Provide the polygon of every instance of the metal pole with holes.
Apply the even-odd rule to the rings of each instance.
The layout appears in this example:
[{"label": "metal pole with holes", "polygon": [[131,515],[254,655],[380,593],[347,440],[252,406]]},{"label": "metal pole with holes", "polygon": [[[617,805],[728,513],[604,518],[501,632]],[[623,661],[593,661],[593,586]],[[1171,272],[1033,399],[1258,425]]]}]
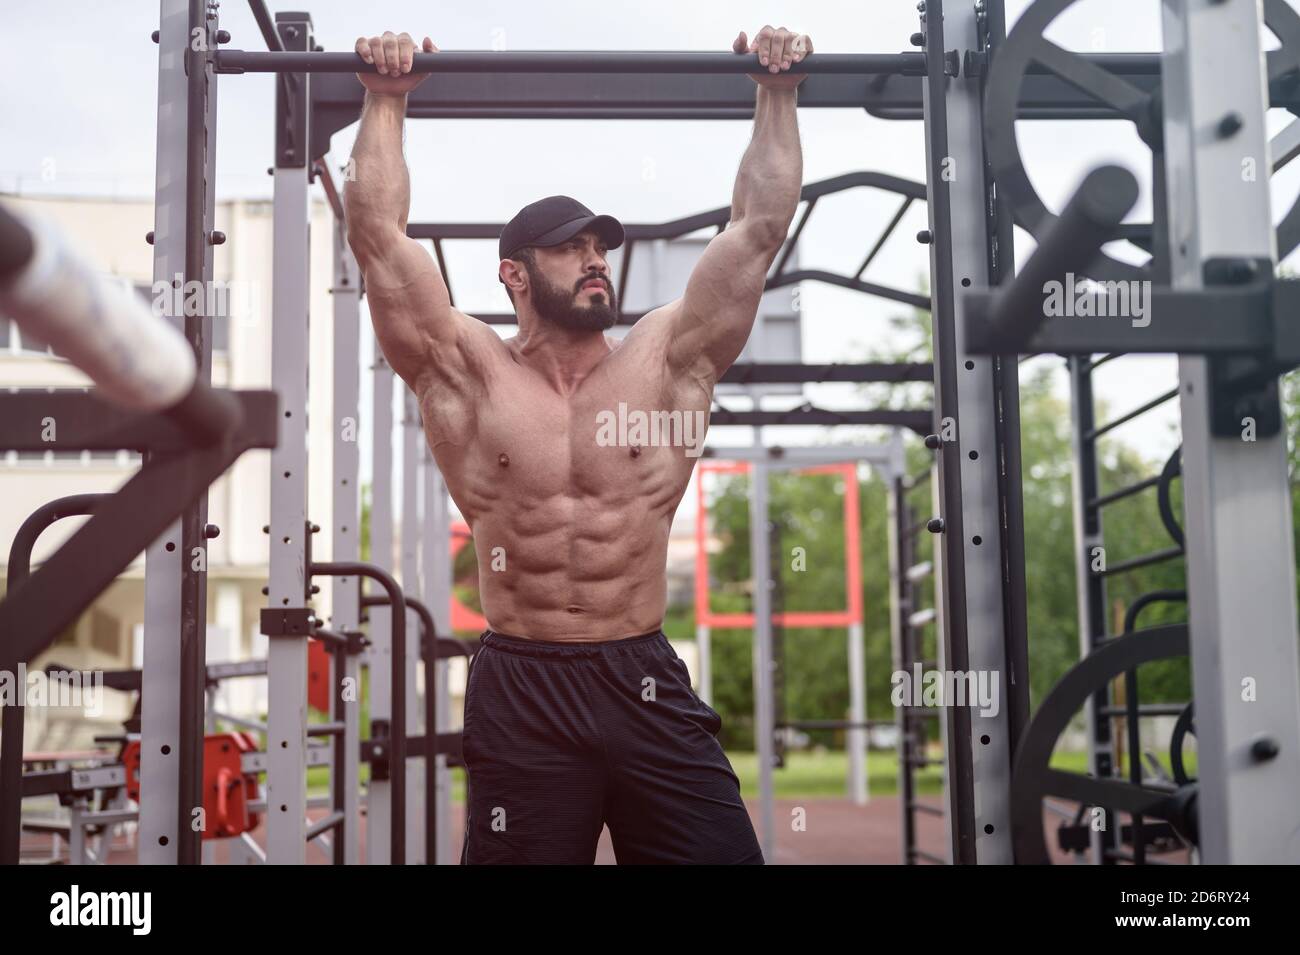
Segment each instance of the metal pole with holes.
[{"label": "metal pole with holes", "polygon": [[[147,864],[200,864],[200,830],[193,810],[204,805],[201,791],[206,610],[206,537],[207,493],[146,550],[143,668],[149,692],[142,702],[141,755],[140,863]],[[216,19],[208,20],[203,0],[162,0],[160,11],[154,250],[154,280],[172,288],[177,281],[209,283],[212,277],[216,87],[203,51],[192,49],[191,38],[197,29],[215,46]],[[211,381],[211,318],[203,314],[177,317],[195,351],[199,381]]]},{"label": "metal pole with holes", "polygon": [[[267,861],[274,864],[303,864],[307,853],[307,626],[308,478],[307,428],[309,349],[309,165],[301,142],[306,129],[298,97],[304,95],[309,77],[299,73],[296,88],[284,83],[277,87],[273,214],[272,365],[273,384],[280,397],[280,443],[271,455],[269,532],[270,566],[267,607],[263,612],[263,631],[268,637]],[[312,23],[304,14],[276,14],[276,28],[286,49],[310,49]]]},{"label": "metal pole with holes", "polygon": [[[1295,558],[1285,428],[1269,428],[1268,417],[1280,414],[1274,378],[1245,406],[1230,407],[1230,429],[1213,412],[1222,392],[1221,365],[1205,357],[1183,356],[1178,360],[1184,443],[1182,459],[1191,647],[1199,765],[1198,806],[1201,860],[1208,864],[1300,863],[1300,753],[1295,744],[1300,718],[1300,662],[1297,651]],[[1164,0],[1163,123],[1166,155],[1172,286],[1196,290],[1214,281],[1216,266],[1234,260],[1257,271],[1273,269],[1276,251],[1270,204],[1269,157],[1259,6],[1254,0]],[[1250,159],[1259,173],[1244,173]]]},{"label": "metal pole with holes", "polygon": [[993,714],[969,705],[946,705],[945,754],[948,766],[948,816],[952,829],[952,856],[955,863],[1008,863],[1012,861],[1010,808],[1011,760],[1015,744],[1013,715],[1028,708],[1027,673],[1011,672],[1027,658],[1023,584],[1023,545],[1019,493],[1018,397],[1015,360],[967,354],[962,318],[964,289],[990,285],[990,249],[997,234],[986,185],[980,79],[952,69],[944,50],[979,50],[983,15],[974,5],[928,0],[921,15],[929,68],[924,88],[927,188],[930,234],[936,420],[937,488],[942,511],[936,524],[937,612],[942,624],[943,666],[959,673],[997,674],[1000,696]]},{"label": "metal pole with holes", "polygon": [[[333,234],[334,278],[332,287],[333,325],[333,405],[332,560],[360,561],[359,435],[360,368],[358,360],[360,337],[360,273],[346,240],[344,223],[335,218]],[[359,808],[360,657],[349,652],[333,657],[342,663],[341,672],[332,672],[333,694],[341,711],[333,716],[344,723],[343,749],[347,758],[333,767],[336,808],[345,813],[343,829],[335,834],[335,862],[354,865],[359,860]],[[355,577],[332,577],[332,627],[339,632],[359,630],[359,590]]]}]

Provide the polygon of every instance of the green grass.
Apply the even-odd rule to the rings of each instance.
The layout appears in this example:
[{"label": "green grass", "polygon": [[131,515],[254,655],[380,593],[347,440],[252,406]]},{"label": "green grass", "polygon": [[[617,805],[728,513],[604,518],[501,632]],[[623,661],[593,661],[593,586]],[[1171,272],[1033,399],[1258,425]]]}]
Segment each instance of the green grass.
[{"label": "green grass", "polygon": [[[849,761],[844,751],[801,751],[787,754],[784,767],[775,769],[773,775],[775,798],[842,797],[847,793],[846,781]],[[868,752],[867,765],[868,788],[871,795],[891,795],[897,793],[898,764],[895,752]],[[741,784],[742,797],[758,798],[758,755],[752,751],[727,753]],[[918,793],[935,796],[941,792],[942,780],[941,766],[924,767],[916,776]]]},{"label": "green grass", "polygon": [[[774,793],[776,798],[841,797],[846,795],[848,760],[844,751],[802,751],[787,754],[785,767],[774,770]],[[897,795],[898,765],[896,752],[888,751],[868,753],[867,770],[870,795]],[[751,751],[736,751],[726,754],[741,783],[741,791],[744,798],[758,799],[758,755]],[[929,765],[915,774],[917,789],[919,795],[940,795],[942,790],[942,767]],[[1052,767],[1063,771],[1084,774],[1087,754],[1080,752],[1055,753],[1051,762]],[[315,796],[328,794],[329,770],[325,767],[314,767],[308,770],[308,794]],[[459,805],[464,802],[464,772],[455,770],[452,775],[453,801]],[[1194,776],[1196,772],[1195,752],[1189,752],[1185,758],[1187,772]],[[1170,771],[1167,754],[1160,754],[1166,772]],[[368,779],[368,766],[361,767],[363,783]]]},{"label": "green grass", "polygon": [[[774,770],[774,791],[776,798],[833,797],[845,796],[848,760],[844,751],[798,752],[787,754],[785,767]],[[868,754],[867,771],[870,795],[896,795],[898,790],[898,755],[891,751],[873,751]],[[758,798],[758,759],[754,752],[732,752],[727,754],[741,782],[742,795],[747,798]],[[928,766],[915,773],[917,792],[922,795],[939,795],[942,790],[942,766]],[[1088,755],[1082,752],[1062,752],[1054,755],[1050,766],[1063,771],[1085,775]],[[1187,772],[1194,776],[1196,771],[1195,753],[1188,753],[1185,759]],[[1167,754],[1161,754],[1161,764],[1170,772]],[[1127,771],[1126,762],[1120,769]]]}]

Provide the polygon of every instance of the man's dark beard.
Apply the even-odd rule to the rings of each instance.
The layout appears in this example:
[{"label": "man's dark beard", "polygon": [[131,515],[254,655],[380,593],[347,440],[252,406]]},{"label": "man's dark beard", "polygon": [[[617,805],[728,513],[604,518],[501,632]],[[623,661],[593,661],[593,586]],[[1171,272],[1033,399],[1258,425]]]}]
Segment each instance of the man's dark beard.
[{"label": "man's dark beard", "polygon": [[583,284],[591,280],[593,276],[585,276],[576,288],[567,292],[549,282],[541,272],[525,262],[532,285],[532,302],[539,316],[544,320],[555,324],[567,330],[581,332],[604,332],[616,323],[618,315],[616,295],[612,287],[607,284],[600,293],[593,292],[586,307],[578,304],[577,297]]}]

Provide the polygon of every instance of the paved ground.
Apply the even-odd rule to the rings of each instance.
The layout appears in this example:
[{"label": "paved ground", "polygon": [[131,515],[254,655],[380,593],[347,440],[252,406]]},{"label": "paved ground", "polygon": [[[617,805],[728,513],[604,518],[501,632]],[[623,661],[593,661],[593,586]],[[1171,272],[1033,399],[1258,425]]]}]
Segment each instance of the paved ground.
[{"label": "paved ground", "polygon": [[[843,799],[778,800],[776,804],[777,834],[775,858],[768,861],[774,864],[897,864],[901,861],[900,814],[898,798],[891,796],[876,796],[865,806],[856,806]],[[942,817],[922,813],[918,819],[918,846],[936,855],[942,855],[944,835]],[[29,835],[24,837],[24,857],[49,856],[48,842]],[[131,864],[135,863],[135,850],[120,838],[111,858],[112,863]],[[602,836],[597,853],[597,864],[616,864],[607,830]],[[455,852],[459,854],[463,822],[462,808],[456,805],[452,810]],[[314,846],[308,850],[308,863],[325,864],[329,861],[324,852]],[[805,831],[794,831],[790,823],[797,809],[804,809]],[[757,803],[749,803],[750,813],[757,827]],[[253,835],[260,844],[264,844],[264,829],[260,828]],[[924,801],[932,805],[937,804],[937,797],[926,797]],[[1049,815],[1048,823],[1054,829],[1057,819]],[[1058,861],[1070,861],[1063,854]]]},{"label": "paved ground", "polygon": [[[844,799],[823,798],[803,800],[776,800],[775,811],[777,834],[775,859],[767,860],[773,864],[898,864],[901,858],[899,802],[896,797],[874,797],[866,806],[856,806]],[[919,846],[937,854],[943,850],[943,819],[925,814],[920,821]],[[597,851],[597,864],[617,864],[607,829],[602,835]],[[804,831],[793,831],[792,822],[800,808],[805,825]],[[758,828],[758,805],[752,801],[749,805],[751,818]],[[459,851],[461,833],[458,829],[455,843]]]}]

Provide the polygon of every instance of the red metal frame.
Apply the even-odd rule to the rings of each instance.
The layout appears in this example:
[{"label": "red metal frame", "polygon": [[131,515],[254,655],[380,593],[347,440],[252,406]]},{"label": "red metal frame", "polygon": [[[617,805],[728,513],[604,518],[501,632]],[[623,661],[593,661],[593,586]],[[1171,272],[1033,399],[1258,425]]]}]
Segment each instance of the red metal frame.
[{"label": "red metal frame", "polygon": [[[845,567],[848,608],[838,611],[793,611],[774,615],[773,620],[788,628],[846,627],[863,621],[860,540],[860,503],[856,463],[847,462],[799,469],[796,474],[839,474],[844,480]],[[703,461],[699,463],[697,471],[695,606],[697,624],[719,629],[732,628],[751,629],[755,620],[752,613],[712,613],[708,598],[707,511],[704,494],[704,476],[710,473],[748,473],[750,465],[744,462]],[[458,631],[481,631],[487,627],[486,618],[461,603],[452,595],[452,629]],[[462,522],[453,522],[452,527],[451,554],[453,558],[472,539],[468,525]]]},{"label": "red metal frame", "polygon": [[[863,619],[860,544],[860,506],[856,463],[847,462],[839,464],[822,465],[799,469],[796,474],[839,474],[844,480],[845,567],[848,607],[841,611],[796,611],[774,614],[772,620],[788,628],[843,627],[861,623]],[[750,472],[750,465],[745,462],[721,462],[708,461],[699,463],[697,479],[695,607],[697,625],[721,629],[729,628],[748,629],[754,627],[753,613],[715,613],[710,610],[708,592],[707,515],[704,492],[704,476],[709,473],[737,474]]]},{"label": "red metal frame", "polygon": [[[451,600],[451,624],[453,631],[469,631],[480,632],[487,629],[487,621],[483,615],[462,604],[456,597],[453,589]],[[457,521],[451,524],[451,557],[453,561],[455,557],[472,539],[470,528],[465,522]]]}]

